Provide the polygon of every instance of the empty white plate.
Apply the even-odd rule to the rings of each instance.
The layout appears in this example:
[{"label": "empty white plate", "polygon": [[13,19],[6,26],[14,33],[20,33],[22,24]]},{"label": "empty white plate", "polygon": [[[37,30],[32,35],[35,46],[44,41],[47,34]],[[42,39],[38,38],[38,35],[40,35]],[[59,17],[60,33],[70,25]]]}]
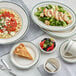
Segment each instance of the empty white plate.
[{"label": "empty white plate", "polygon": [[[39,57],[39,50],[38,49],[33,43],[29,42],[21,42],[17,44],[11,49],[10,56],[10,58],[13,64],[17,67],[22,69],[26,69],[31,67],[38,61]],[[18,56],[13,54],[13,53],[15,49],[20,43],[23,43],[26,47],[33,58],[33,60],[29,60],[25,58],[21,57]]]},{"label": "empty white plate", "polygon": [[61,45],[59,51],[60,49],[60,54],[63,60],[64,60],[70,63],[76,63],[76,58],[68,58],[64,57],[64,54],[65,48],[69,40],[64,41]]}]

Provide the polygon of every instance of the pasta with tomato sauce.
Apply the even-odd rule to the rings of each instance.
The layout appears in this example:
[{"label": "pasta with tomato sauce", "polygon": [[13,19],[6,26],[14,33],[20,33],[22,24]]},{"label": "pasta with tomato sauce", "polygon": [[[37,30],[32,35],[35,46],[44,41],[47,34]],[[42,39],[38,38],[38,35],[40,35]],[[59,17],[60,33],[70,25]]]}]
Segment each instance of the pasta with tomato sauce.
[{"label": "pasta with tomato sauce", "polygon": [[19,32],[21,28],[22,22],[21,18],[18,13],[14,11],[9,9],[3,9],[5,8],[1,9],[0,10],[0,39],[5,39],[10,38],[16,35],[17,33],[18,32]]}]

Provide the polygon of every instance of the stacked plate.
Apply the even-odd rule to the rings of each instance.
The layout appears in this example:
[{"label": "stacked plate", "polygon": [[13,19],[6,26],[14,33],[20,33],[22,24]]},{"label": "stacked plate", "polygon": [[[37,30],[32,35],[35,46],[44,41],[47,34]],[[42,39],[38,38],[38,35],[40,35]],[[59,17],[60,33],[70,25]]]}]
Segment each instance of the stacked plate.
[{"label": "stacked plate", "polygon": [[[76,28],[75,26],[76,16],[73,10],[67,6],[63,4],[58,2],[48,1],[46,2],[42,2],[34,6],[32,10],[31,16],[34,22],[45,32],[49,34],[57,37],[61,37],[64,38],[69,37],[75,35],[76,31],[75,32]],[[51,22],[52,18],[56,20],[67,24],[65,25],[60,24],[56,25],[52,23],[54,22],[52,20]],[[67,22],[72,21],[69,23]]]}]

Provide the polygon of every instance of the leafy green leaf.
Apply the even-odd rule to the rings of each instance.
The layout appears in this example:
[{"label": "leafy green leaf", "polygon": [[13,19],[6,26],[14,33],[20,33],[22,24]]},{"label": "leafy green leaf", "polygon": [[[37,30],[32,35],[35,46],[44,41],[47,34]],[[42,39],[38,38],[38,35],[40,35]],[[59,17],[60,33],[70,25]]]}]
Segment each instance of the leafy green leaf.
[{"label": "leafy green leaf", "polygon": [[47,46],[48,45],[44,44],[43,47],[46,48]]},{"label": "leafy green leaf", "polygon": [[35,12],[35,15],[39,17],[41,13],[42,12]]}]

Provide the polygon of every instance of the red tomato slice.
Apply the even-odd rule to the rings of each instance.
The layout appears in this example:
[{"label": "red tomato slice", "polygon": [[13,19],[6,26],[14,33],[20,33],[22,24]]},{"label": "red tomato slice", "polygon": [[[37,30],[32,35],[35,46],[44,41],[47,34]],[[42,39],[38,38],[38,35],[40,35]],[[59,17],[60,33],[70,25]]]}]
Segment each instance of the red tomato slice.
[{"label": "red tomato slice", "polygon": [[11,16],[13,19],[14,15],[15,14],[10,14],[10,18]]},{"label": "red tomato slice", "polygon": [[6,12],[6,11],[1,15],[4,17],[8,17],[11,18],[9,17],[14,17],[14,14],[9,13],[11,12]]}]

